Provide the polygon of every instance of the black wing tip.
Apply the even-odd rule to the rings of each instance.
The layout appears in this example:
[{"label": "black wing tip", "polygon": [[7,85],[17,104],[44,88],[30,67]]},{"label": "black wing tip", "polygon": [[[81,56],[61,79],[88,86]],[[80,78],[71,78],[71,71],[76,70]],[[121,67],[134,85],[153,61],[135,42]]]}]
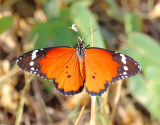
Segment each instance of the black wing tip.
[{"label": "black wing tip", "polygon": [[16,64],[19,66],[20,61],[23,57],[24,55],[23,54],[16,59]]}]

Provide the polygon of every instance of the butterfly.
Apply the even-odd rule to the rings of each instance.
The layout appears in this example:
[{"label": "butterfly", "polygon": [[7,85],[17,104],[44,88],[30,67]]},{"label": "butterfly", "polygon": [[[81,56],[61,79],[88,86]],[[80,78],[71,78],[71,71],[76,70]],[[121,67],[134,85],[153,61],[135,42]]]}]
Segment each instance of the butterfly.
[{"label": "butterfly", "polygon": [[17,60],[17,65],[23,70],[41,77],[52,81],[57,90],[65,95],[74,95],[81,92],[83,89],[85,83],[87,93],[93,96],[99,96],[106,91],[109,86],[109,84],[125,78],[131,77],[135,75],[139,72],[141,68],[139,64],[135,60],[128,56],[121,53],[105,49],[94,47],[84,47],[84,43],[81,39],[77,44],[77,48],[67,47],[53,47],[41,49],[36,50],[28,52],[20,56]]}]

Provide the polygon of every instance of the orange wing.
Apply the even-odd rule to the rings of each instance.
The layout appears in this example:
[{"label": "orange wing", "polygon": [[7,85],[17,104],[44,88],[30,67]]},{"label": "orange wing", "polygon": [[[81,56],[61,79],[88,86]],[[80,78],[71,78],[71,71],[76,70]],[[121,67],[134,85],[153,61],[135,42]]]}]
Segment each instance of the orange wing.
[{"label": "orange wing", "polygon": [[56,48],[49,50],[46,54],[45,58],[44,58],[39,61],[41,69],[41,73],[46,74],[46,77],[53,80],[53,83],[57,89],[58,90],[64,94],[67,95],[73,95],[78,93],[82,91],[84,84],[84,78],[81,76],[79,64],[78,57],[76,54],[76,50],[73,48],[67,48],[61,47],[63,48]]},{"label": "orange wing", "polygon": [[125,78],[130,77],[138,73],[140,69],[140,67],[136,61],[129,57],[123,54],[116,52],[104,49],[96,48],[89,48],[85,49],[85,59],[86,77],[86,90],[90,95],[94,95],[99,96],[104,92],[106,91],[110,83],[117,81],[117,80]]},{"label": "orange wing", "polygon": [[84,84],[84,79],[81,75],[80,71],[80,67],[78,59],[75,48],[65,47],[51,47],[53,48],[48,48],[36,50],[29,52],[19,57],[17,63],[18,64],[20,68],[31,73],[37,74],[37,75],[42,77],[48,79],[52,80],[55,87],[62,93],[66,95],[73,95],[78,93],[82,91]]}]

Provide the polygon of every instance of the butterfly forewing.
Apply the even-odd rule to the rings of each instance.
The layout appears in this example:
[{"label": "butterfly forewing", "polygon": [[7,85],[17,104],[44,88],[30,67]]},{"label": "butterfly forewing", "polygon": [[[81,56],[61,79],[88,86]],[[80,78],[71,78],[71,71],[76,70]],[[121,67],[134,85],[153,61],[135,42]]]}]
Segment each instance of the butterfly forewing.
[{"label": "butterfly forewing", "polygon": [[123,54],[117,52],[104,49],[96,48],[87,48],[85,51],[85,56],[86,74],[86,90],[89,94],[98,96],[102,94],[102,93],[106,91],[110,83],[116,82],[118,80],[130,77],[135,75],[139,72],[140,68],[139,64],[136,61],[129,57]]},{"label": "butterfly forewing", "polygon": [[109,50],[107,50],[111,55],[112,53],[113,60],[119,64],[118,71],[117,69],[118,74],[117,77],[114,77],[111,82],[111,83],[117,81],[117,80],[126,78],[131,77],[137,74],[139,73],[137,72],[139,72],[141,68],[139,64],[135,60],[128,56],[121,53]]},{"label": "butterfly forewing", "polygon": [[30,74],[35,74],[44,78],[47,79],[46,75],[41,73],[40,71],[41,67],[40,68],[39,60],[43,59],[45,56],[48,50],[49,52],[49,50],[53,48],[43,48],[45,49],[40,49],[28,52],[20,56],[17,60],[17,65],[22,69],[27,72],[32,73]]},{"label": "butterfly forewing", "polygon": [[32,51],[20,56],[17,60],[17,65],[24,70],[28,72],[36,74],[44,78],[52,80],[55,87],[61,92],[66,95],[73,95],[82,91],[83,87],[84,79],[81,75],[79,66],[78,55],[77,57],[75,48],[65,47],[53,47],[51,48],[41,49]]}]

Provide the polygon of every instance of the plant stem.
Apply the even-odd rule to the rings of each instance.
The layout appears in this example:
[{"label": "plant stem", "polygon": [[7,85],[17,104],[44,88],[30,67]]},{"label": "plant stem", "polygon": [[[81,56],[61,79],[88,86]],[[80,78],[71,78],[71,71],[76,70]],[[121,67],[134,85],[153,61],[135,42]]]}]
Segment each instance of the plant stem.
[{"label": "plant stem", "polygon": [[15,125],[19,125],[21,120],[23,111],[24,103],[24,98],[26,91],[29,86],[32,79],[33,79],[34,75],[33,74],[27,82],[26,82],[25,86],[22,91],[22,96],[21,94],[20,101],[18,107],[17,115],[15,123]]},{"label": "plant stem", "polygon": [[91,116],[90,125],[96,125],[96,106],[95,108],[96,100],[96,96],[91,96]]},{"label": "plant stem", "polygon": [[109,125],[112,125],[113,123],[115,112],[116,111],[118,102],[119,102],[121,89],[122,84],[122,80],[118,80],[120,81],[117,81],[117,87],[114,101],[112,111],[110,116]]},{"label": "plant stem", "polygon": [[78,125],[78,123],[83,113],[85,108],[85,103],[81,109],[81,111],[74,125]]}]

